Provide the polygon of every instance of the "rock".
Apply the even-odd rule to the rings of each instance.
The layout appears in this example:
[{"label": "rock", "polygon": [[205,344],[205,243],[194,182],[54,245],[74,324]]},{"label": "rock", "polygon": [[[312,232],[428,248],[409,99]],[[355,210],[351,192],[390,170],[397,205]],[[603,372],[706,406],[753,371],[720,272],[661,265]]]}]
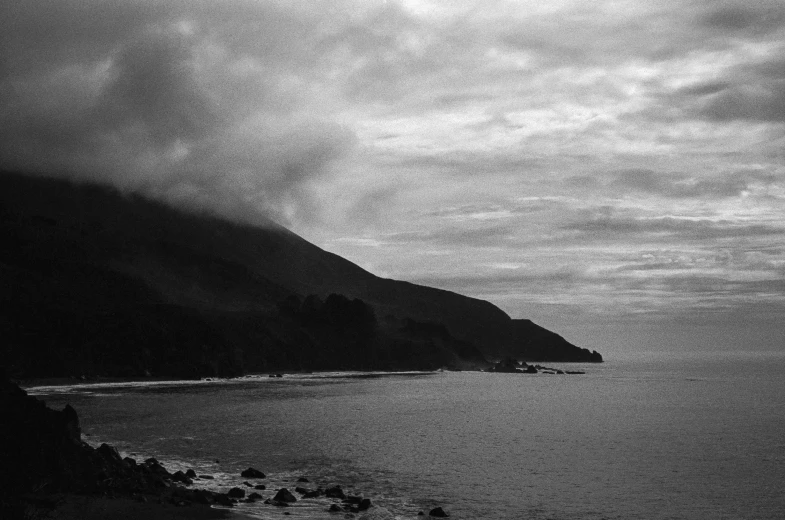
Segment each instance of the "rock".
[{"label": "rock", "polygon": [[339,506],[336,504],[331,504],[327,511],[331,513],[339,512],[343,512],[343,509]]},{"label": "rock", "polygon": [[309,483],[310,481],[305,477],[301,477],[297,479],[297,482],[305,483]]},{"label": "rock", "polygon": [[191,485],[194,483],[193,482],[190,478],[186,476],[186,474],[181,471],[176,471],[172,476],[172,480],[175,482],[179,482],[187,485]]},{"label": "rock", "polygon": [[137,466],[136,460],[130,457],[125,457],[123,460],[129,467],[134,468]]},{"label": "rock", "polygon": [[150,458],[145,461],[144,465],[154,474],[163,477],[171,478],[171,474],[154,458]]},{"label": "rock", "polygon": [[320,488],[318,488],[318,489],[310,491],[309,491],[303,495],[303,498],[316,498],[320,496],[324,495],[324,490]]},{"label": "rock", "polygon": [[531,365],[530,365],[525,368],[524,373],[533,374],[539,373],[536,367]]},{"label": "rock", "polygon": [[259,484],[254,486],[254,489],[261,490],[266,490],[266,486],[262,484]]},{"label": "rock", "polygon": [[196,474],[194,470],[192,469],[188,469],[185,473],[186,476],[191,479],[196,478]]},{"label": "rock", "polygon": [[237,487],[233,487],[235,488],[231,488],[227,494],[230,498],[241,498],[245,497],[245,490],[242,489]]},{"label": "rock", "polygon": [[312,490],[298,486],[296,487],[295,488],[295,492],[299,493],[304,495],[312,491]]},{"label": "rock", "polygon": [[253,484],[250,483],[246,481],[244,481],[243,484],[244,485],[247,487],[253,487]]},{"label": "rock", "polygon": [[263,494],[262,496],[261,494],[256,492],[253,492],[249,494],[248,498],[255,499],[259,499],[263,498]]},{"label": "rock", "polygon": [[280,488],[277,492],[275,496],[273,497],[273,501],[287,503],[296,502],[297,498],[285,488]]},{"label": "rock", "polygon": [[346,496],[342,489],[338,486],[333,486],[325,490],[325,496],[329,498],[333,498],[344,499],[347,497]]},{"label": "rock", "polygon": [[241,472],[241,476],[244,478],[266,478],[264,473],[251,467],[249,467],[249,468]]},{"label": "rock", "polygon": [[113,447],[103,442],[96,451],[102,457],[107,460],[114,461],[121,461],[122,459],[119,454],[117,450]]},{"label": "rock", "polygon": [[228,495],[221,493],[214,495],[215,502],[220,505],[228,507],[233,507],[233,503],[229,497]]},{"label": "rock", "polygon": [[370,508],[372,504],[370,499],[366,498],[362,499],[358,506],[359,511],[364,511],[369,509]]},{"label": "rock", "polygon": [[210,492],[203,490],[194,490],[193,495],[193,501],[202,504],[210,504],[213,502],[212,495]]},{"label": "rock", "polygon": [[430,510],[429,515],[429,516],[436,517],[449,517],[449,516],[441,507],[437,507],[435,508]]},{"label": "rock", "polygon": [[519,367],[519,362],[509,357],[506,358],[501,360],[488,370],[490,372],[511,373],[515,373],[520,372]]},{"label": "rock", "polygon": [[199,475],[199,478],[202,479],[207,479],[211,480],[215,478],[211,475]]},{"label": "rock", "polygon": [[351,504],[358,504],[364,499],[360,496],[358,496],[348,495],[346,499],[343,501]]}]

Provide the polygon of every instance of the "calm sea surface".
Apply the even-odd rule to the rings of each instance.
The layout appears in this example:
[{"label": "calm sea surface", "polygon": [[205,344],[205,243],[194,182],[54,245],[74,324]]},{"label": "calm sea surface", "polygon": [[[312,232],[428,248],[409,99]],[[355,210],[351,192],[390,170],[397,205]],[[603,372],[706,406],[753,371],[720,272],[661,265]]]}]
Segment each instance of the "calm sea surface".
[{"label": "calm sea surface", "polygon": [[[229,381],[39,388],[32,391],[58,409],[68,401],[76,407],[90,442],[107,441],[135,457],[155,456],[170,468],[190,468],[217,476],[215,481],[200,481],[207,487],[223,489],[243,482],[238,473],[250,465],[268,473],[266,498],[279,487],[294,488],[296,477],[307,476],[312,486],[335,483],[372,499],[403,519],[439,505],[457,519],[785,519],[785,354],[692,355],[688,356],[649,356],[595,365],[568,365],[564,368],[585,370],[587,374],[570,376],[461,373],[374,375],[328,374],[249,378]],[[329,501],[304,499],[286,510],[295,518],[336,518],[325,512]],[[243,511],[264,518],[280,518],[283,510],[260,504],[242,505]]]}]

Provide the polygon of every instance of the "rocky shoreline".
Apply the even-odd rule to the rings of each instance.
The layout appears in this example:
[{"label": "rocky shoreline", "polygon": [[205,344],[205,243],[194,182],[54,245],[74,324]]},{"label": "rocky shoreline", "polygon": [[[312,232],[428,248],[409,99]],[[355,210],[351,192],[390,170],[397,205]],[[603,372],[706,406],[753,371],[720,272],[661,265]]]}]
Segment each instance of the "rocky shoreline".
[{"label": "rocky shoreline", "polygon": [[[192,469],[171,472],[155,458],[140,460],[123,456],[107,443],[94,448],[83,441],[77,412],[69,404],[61,411],[53,410],[8,379],[5,374],[0,374],[0,409],[3,415],[0,427],[0,465],[3,469],[0,479],[0,516],[4,519],[80,519],[117,518],[153,520],[162,519],[213,519],[228,518],[233,507],[241,503],[261,502],[288,515],[286,508],[303,499],[323,499],[324,513],[334,513],[337,518],[356,518],[360,520],[380,520],[394,518],[390,512],[374,504],[371,498],[346,493],[339,485],[314,486],[306,477],[299,477],[291,490],[283,487],[268,491],[263,471],[250,467],[238,475],[243,482],[222,492],[199,488],[213,479],[212,475],[198,474]],[[437,507],[418,515],[437,517],[449,516],[442,508]]]},{"label": "rocky shoreline", "polygon": [[541,374],[554,375],[576,375],[585,374],[585,371],[573,370],[564,370],[556,368],[547,367],[537,364],[532,365],[522,361],[518,361],[512,358],[506,358],[501,360],[489,368],[485,370],[486,372],[497,373]]}]

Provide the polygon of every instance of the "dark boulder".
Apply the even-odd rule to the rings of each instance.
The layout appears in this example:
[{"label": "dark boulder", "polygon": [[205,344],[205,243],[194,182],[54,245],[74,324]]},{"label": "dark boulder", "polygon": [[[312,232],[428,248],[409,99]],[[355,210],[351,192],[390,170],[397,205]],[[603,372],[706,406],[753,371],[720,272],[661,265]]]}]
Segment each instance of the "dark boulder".
[{"label": "dark boulder", "polygon": [[244,478],[265,478],[265,474],[262,472],[258,470],[251,467],[249,467],[249,468],[241,472],[241,476]]},{"label": "dark boulder", "polygon": [[186,474],[181,471],[178,471],[173,474],[172,475],[171,477],[174,482],[179,482],[187,485],[191,485],[194,483],[193,482],[190,478],[186,476]]},{"label": "dark boulder", "polygon": [[521,372],[519,362],[511,357],[508,357],[503,359],[497,363],[492,367],[488,369],[489,372],[508,373],[517,373]]},{"label": "dark boulder", "polygon": [[305,477],[299,477],[297,480],[297,482],[306,483],[311,482]]},{"label": "dark boulder", "polygon": [[280,488],[277,492],[273,499],[274,501],[279,502],[283,502],[287,503],[296,502],[297,498],[290,492],[285,488]]},{"label": "dark boulder", "polygon": [[186,476],[191,479],[196,478],[197,475],[193,469],[188,469],[185,473]]},{"label": "dark boulder", "polygon": [[227,494],[230,498],[241,498],[245,497],[245,492],[246,491],[241,488],[235,487],[229,490]]},{"label": "dark boulder", "polygon": [[300,486],[296,486],[298,487],[295,487],[295,492],[299,493],[303,495],[304,495],[312,491],[312,490]]},{"label": "dark boulder", "polygon": [[303,498],[316,498],[325,494],[324,490],[320,488],[317,489],[312,491],[309,491],[303,495]]},{"label": "dark boulder", "polygon": [[96,450],[99,455],[106,460],[114,461],[116,462],[122,460],[116,448],[113,447],[103,442],[97,450]]},{"label": "dark boulder", "polygon": [[204,490],[197,490],[199,489],[193,491],[193,501],[197,503],[207,505],[213,502],[212,494],[208,491]]},{"label": "dark boulder", "polygon": [[248,495],[249,500],[250,499],[254,499],[254,500],[263,498],[263,494],[262,496],[261,494],[256,492],[253,492]]},{"label": "dark boulder", "polygon": [[266,490],[266,486],[262,484],[259,484],[254,486],[254,489],[261,490]]},{"label": "dark boulder", "polygon": [[358,506],[359,511],[364,511],[370,508],[372,504],[370,499],[366,498],[362,499]]},{"label": "dark boulder", "polygon": [[199,475],[199,478],[202,479],[206,479],[211,480],[215,478],[211,475],[203,474],[204,475]]},{"label": "dark boulder", "polygon": [[171,474],[154,458],[150,458],[145,461],[144,465],[152,474],[167,478],[171,478]]},{"label": "dark boulder", "polygon": [[325,492],[325,496],[329,498],[333,498],[344,499],[347,497],[346,496],[342,489],[338,486],[334,486],[326,489]]},{"label": "dark boulder", "polygon": [[228,495],[222,493],[218,493],[214,495],[215,502],[220,505],[228,507],[233,507],[234,504]]},{"label": "dark boulder", "polygon": [[449,517],[449,516],[441,507],[437,507],[435,508],[430,510],[429,515],[429,516],[434,517]]},{"label": "dark boulder", "polygon": [[343,510],[339,505],[335,504],[331,504],[327,511],[331,513],[339,513],[343,512]]}]

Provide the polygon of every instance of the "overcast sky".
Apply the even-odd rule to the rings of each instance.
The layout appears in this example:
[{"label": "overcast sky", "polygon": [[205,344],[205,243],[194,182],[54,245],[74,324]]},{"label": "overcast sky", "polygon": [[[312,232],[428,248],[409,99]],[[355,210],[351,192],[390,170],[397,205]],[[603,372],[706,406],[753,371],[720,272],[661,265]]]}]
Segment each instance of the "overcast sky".
[{"label": "overcast sky", "polygon": [[431,285],[490,300],[514,317],[529,317],[580,345],[612,353],[654,347],[697,349],[781,349],[785,344],[785,65],[785,4],[781,0],[535,1],[198,1],[92,1],[31,2],[8,0],[0,6],[0,161],[8,166],[102,180],[185,206],[204,208],[257,224],[273,218],[321,247],[339,254],[379,275]]}]

